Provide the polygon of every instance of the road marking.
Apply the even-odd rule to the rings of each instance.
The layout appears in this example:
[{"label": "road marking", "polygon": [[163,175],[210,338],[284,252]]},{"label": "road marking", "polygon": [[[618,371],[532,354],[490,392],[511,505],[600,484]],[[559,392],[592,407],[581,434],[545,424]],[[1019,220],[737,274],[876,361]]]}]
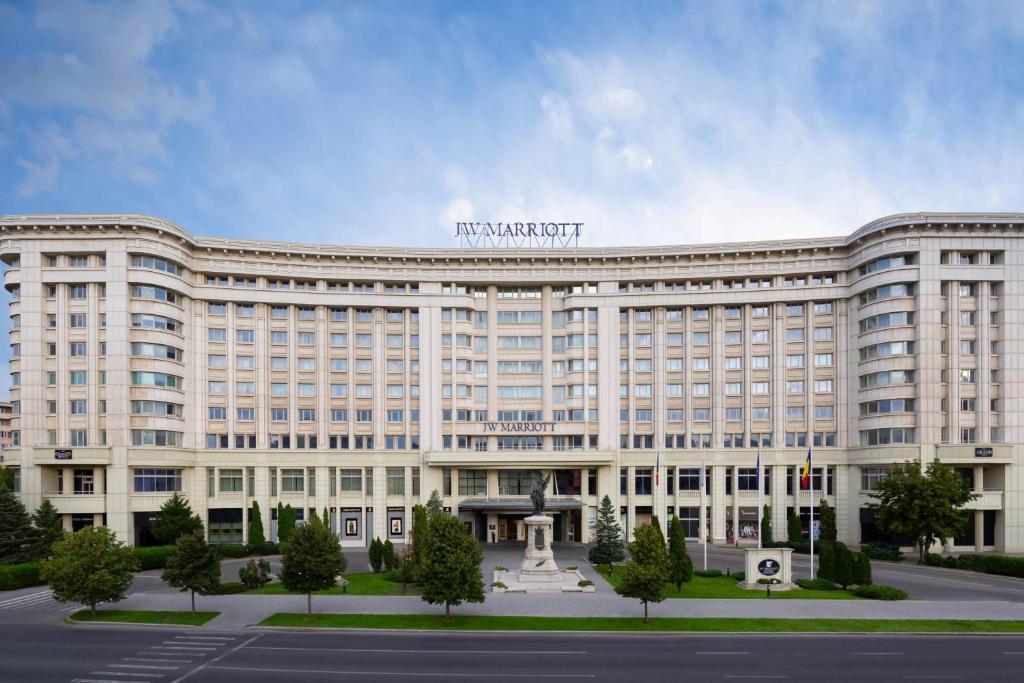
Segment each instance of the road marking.
[{"label": "road marking", "polygon": [[143,677],[147,678],[162,677],[166,674],[160,673],[143,673],[123,672],[91,671],[90,675],[118,676],[121,677]]},{"label": "road marking", "polygon": [[1024,652],[1006,651],[1003,652],[1004,655],[1024,655]]},{"label": "road marking", "polygon": [[87,679],[78,678],[74,679],[73,678],[71,683],[121,683],[123,682],[115,680],[107,679]]},{"label": "road marking", "polygon": [[46,602],[51,599],[51,591],[43,591],[13,598],[0,602],[0,609],[15,609],[26,606]]},{"label": "road marking", "polygon": [[124,661],[156,662],[171,663],[190,663],[192,659],[177,659],[157,658],[127,657],[123,657]]},{"label": "road marking", "polygon": [[175,638],[181,638],[191,640],[206,640],[227,641],[231,641],[236,640],[236,637],[218,636],[178,636]]},{"label": "road marking", "polygon": [[698,651],[694,653],[697,655],[749,655],[751,652],[732,651],[734,652],[724,651]]},{"label": "road marking", "polygon": [[129,668],[153,670],[166,670],[173,671],[178,669],[180,667],[174,666],[161,666],[155,665],[133,664],[109,664],[109,668]]},{"label": "road marking", "polygon": [[534,655],[538,654],[553,655],[588,654],[588,651],[525,651],[503,650],[446,650],[424,649],[417,650],[407,649],[366,649],[344,648],[318,648],[271,646],[252,646],[245,649],[292,651],[312,651],[350,653],[387,653],[410,654],[513,654]]},{"label": "road marking", "polygon": [[178,641],[163,641],[163,644],[151,646],[155,648],[178,650],[184,649],[187,650],[214,651],[219,648],[205,643],[201,644],[189,644]]},{"label": "road marking", "polygon": [[900,677],[903,679],[917,680],[930,679],[962,679],[964,676],[958,675],[934,674],[936,675],[905,675]]},{"label": "road marking", "polygon": [[748,674],[740,674],[736,675],[724,675],[723,677],[727,679],[787,679],[788,675],[770,675]]},{"label": "road marking", "polygon": [[264,634],[260,633],[228,650],[211,660],[192,669],[172,682],[173,683],[180,683],[195,674],[209,667],[214,663],[221,660],[230,655],[240,650],[251,643],[259,639]]},{"label": "road marking", "polygon": [[520,674],[481,672],[466,673],[462,672],[413,672],[409,671],[395,672],[367,670],[315,670],[220,666],[209,666],[209,670],[237,671],[271,673],[323,675],[327,674],[361,676],[387,676],[414,677],[471,678],[475,679],[484,678],[569,678],[573,679],[584,678],[596,678],[596,674],[562,674],[538,673]]},{"label": "road marking", "polygon": [[871,656],[894,655],[904,655],[904,652],[852,652],[851,655]]}]

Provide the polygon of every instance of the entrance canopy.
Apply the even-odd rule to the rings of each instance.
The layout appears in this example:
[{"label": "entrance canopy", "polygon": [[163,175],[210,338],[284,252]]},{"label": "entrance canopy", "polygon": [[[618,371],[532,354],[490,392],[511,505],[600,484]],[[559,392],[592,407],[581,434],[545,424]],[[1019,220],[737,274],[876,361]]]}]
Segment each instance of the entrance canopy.
[{"label": "entrance canopy", "polygon": [[[532,502],[527,498],[470,498],[459,501],[459,509],[469,511],[482,511],[508,513],[518,513],[529,514],[533,509]],[[545,511],[561,511],[578,510],[582,508],[582,504],[580,500],[570,497],[547,497]]]}]

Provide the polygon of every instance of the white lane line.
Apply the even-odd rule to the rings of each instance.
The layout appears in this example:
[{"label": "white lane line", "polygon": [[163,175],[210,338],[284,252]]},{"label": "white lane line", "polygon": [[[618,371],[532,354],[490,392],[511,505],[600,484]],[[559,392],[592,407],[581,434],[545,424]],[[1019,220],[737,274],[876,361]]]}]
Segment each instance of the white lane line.
[{"label": "white lane line", "polygon": [[137,657],[124,657],[123,659],[126,661],[153,662],[170,663],[190,663],[192,659],[171,659],[167,658]]},{"label": "white lane line", "polygon": [[913,680],[949,679],[961,679],[964,677],[960,675],[951,675],[941,674],[929,675],[926,674],[922,675],[907,675],[901,676],[902,679]]},{"label": "white lane line", "polygon": [[93,671],[89,675],[115,676],[122,677],[149,678],[162,677],[166,674],[160,673],[143,673],[121,672],[97,671]]},{"label": "white lane line", "polygon": [[245,649],[288,651],[311,651],[349,653],[430,654],[498,654],[560,655],[579,654],[588,654],[588,651],[525,651],[503,650],[447,650],[425,649],[414,650],[410,649],[366,649],[344,648],[317,648],[270,646],[253,646]]},{"label": "white lane line", "polygon": [[232,641],[237,639],[235,637],[217,636],[176,636],[176,638],[180,638],[192,640],[226,641]]},{"label": "white lane line", "polygon": [[870,656],[897,655],[904,655],[906,652],[852,652],[851,655]]},{"label": "white lane line", "polygon": [[159,645],[155,645],[152,647],[159,647],[163,649],[191,649],[203,651],[213,651],[219,648],[215,646],[211,646],[207,643],[193,644],[187,643],[180,641],[163,641],[163,643]]},{"label": "white lane line", "polygon": [[1003,654],[1006,655],[1024,655],[1024,652],[1008,651],[1004,651]]},{"label": "white lane line", "polygon": [[514,678],[577,679],[584,678],[591,679],[596,678],[596,674],[568,674],[534,673],[522,674],[479,672],[419,672],[405,671],[397,672],[366,670],[318,670],[220,666],[209,666],[208,669],[215,670],[269,673],[322,675],[329,674],[344,676],[364,676],[381,677],[379,676],[446,678],[469,678],[473,679],[490,678]]},{"label": "white lane line", "polygon": [[121,681],[109,679],[89,679],[75,678],[77,679],[72,679],[71,683],[122,683]]},{"label": "white lane line", "polygon": [[34,594],[13,599],[0,603],[0,609],[19,609],[27,606],[31,606],[45,603],[50,601],[51,597],[49,593],[44,593],[40,594]]},{"label": "white lane line", "polygon": [[192,669],[172,682],[173,683],[180,683],[195,674],[203,670],[208,668],[213,664],[240,650],[259,639],[262,636],[262,632],[222,653],[213,659]]},{"label": "white lane line", "polygon": [[723,675],[723,678],[730,679],[787,679],[788,675],[770,675],[748,674],[739,674],[735,675]]},{"label": "white lane line", "polygon": [[208,653],[216,650],[218,648],[210,647],[186,646],[153,645],[150,649],[155,649],[171,651],[188,651],[194,653]]},{"label": "white lane line", "polygon": [[42,596],[49,596],[50,592],[48,591],[43,591],[41,592],[33,593],[20,596],[2,601],[0,601],[0,608],[2,608],[20,603],[26,600],[36,599]]},{"label": "white lane line", "polygon": [[129,669],[163,670],[172,671],[176,670],[180,667],[174,666],[148,665],[142,664],[109,664],[108,668]]},{"label": "white lane line", "polygon": [[694,653],[697,655],[749,655],[751,652],[732,651],[734,652],[724,651],[698,651]]}]

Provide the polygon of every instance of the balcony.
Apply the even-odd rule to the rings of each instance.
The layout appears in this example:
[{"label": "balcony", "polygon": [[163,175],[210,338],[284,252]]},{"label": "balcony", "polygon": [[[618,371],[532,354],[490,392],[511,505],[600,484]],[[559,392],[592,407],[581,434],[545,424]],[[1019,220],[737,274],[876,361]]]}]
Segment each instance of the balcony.
[{"label": "balcony", "polygon": [[975,491],[975,493],[979,493],[979,498],[967,504],[964,508],[972,510],[1003,510],[1003,490],[999,490],[987,490],[979,492]]}]

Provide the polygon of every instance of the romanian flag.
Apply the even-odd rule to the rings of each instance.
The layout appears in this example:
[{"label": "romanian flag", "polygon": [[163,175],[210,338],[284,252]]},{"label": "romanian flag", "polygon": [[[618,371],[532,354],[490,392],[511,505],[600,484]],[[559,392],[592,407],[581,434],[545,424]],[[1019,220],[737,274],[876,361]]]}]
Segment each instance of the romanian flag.
[{"label": "romanian flag", "polygon": [[809,489],[811,476],[811,449],[809,448],[804,466],[800,478],[800,489]]},{"label": "romanian flag", "polygon": [[655,487],[660,486],[660,450],[656,456],[655,479]]}]

